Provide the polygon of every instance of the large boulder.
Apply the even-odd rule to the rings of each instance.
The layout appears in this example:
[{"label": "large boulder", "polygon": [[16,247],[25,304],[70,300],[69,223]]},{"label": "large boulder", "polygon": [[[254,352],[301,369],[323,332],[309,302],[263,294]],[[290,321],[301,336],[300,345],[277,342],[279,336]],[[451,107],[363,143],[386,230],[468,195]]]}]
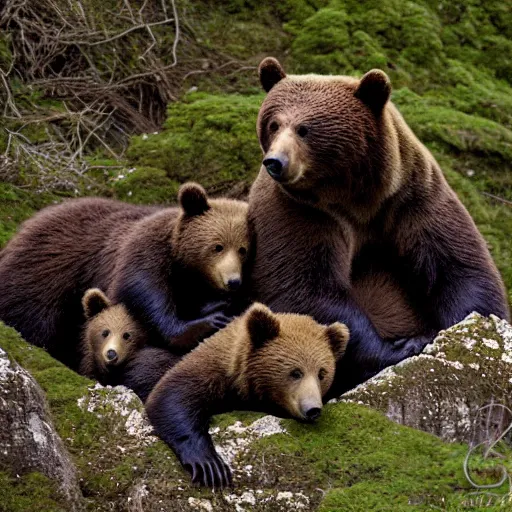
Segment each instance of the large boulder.
[{"label": "large boulder", "polygon": [[440,333],[421,355],[408,359],[397,365],[386,369],[371,379],[345,394],[343,399],[366,405],[382,412],[390,419],[398,423],[431,433],[447,441],[460,441],[478,443],[490,435],[489,431],[502,432],[511,424],[512,394],[512,326],[505,321],[493,316],[486,318],[474,313],[460,323]]},{"label": "large boulder", "polygon": [[68,510],[82,510],[82,501],[75,468],[61,439],[55,430],[46,402],[45,396],[40,387],[30,374],[15,362],[10,360],[5,351],[0,348],[0,469],[18,477],[30,473],[40,473],[56,484],[60,500],[66,504]]}]

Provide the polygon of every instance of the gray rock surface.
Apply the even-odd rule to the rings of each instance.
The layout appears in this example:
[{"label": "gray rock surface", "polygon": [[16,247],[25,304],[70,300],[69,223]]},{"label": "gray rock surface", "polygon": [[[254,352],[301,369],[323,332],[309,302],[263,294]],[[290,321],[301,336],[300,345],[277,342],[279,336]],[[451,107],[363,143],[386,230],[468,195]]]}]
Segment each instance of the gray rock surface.
[{"label": "gray rock surface", "polygon": [[384,413],[393,421],[434,434],[445,440],[478,443],[481,436],[489,437],[489,430],[502,431],[512,420],[508,408],[512,408],[512,326],[505,321],[493,316],[486,318],[474,313],[460,323],[440,333],[421,355],[406,360],[394,367],[387,368],[373,378],[345,394],[342,399],[367,405]]},{"label": "gray rock surface", "polygon": [[81,492],[78,486],[75,468],[60,438],[56,432],[49,414],[44,393],[30,374],[16,363],[10,360],[5,351],[0,350],[0,468],[8,471],[15,475],[21,475],[27,472],[38,471],[57,483],[59,489],[69,506],[69,510],[82,510]]}]

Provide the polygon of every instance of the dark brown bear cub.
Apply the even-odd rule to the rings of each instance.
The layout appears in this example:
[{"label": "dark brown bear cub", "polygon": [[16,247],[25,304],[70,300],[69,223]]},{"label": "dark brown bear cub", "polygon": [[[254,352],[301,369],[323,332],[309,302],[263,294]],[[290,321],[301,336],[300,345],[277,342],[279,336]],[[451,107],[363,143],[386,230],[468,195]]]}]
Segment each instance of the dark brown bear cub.
[{"label": "dark brown bear cub", "polygon": [[80,301],[88,288],[98,288],[105,291],[114,304],[122,303],[130,315],[147,331],[149,344],[172,348],[176,354],[185,353],[201,340],[225,325],[238,308],[243,309],[242,270],[248,248],[247,203],[224,199],[209,199],[201,186],[190,183],[182,186],[179,195],[180,207],[160,208],[133,205],[107,199],[93,198],[70,200],[59,205],[46,208],[27,221],[4,249],[0,261],[0,319],[18,330],[27,341],[46,349],[55,357],[74,369],[78,369],[80,360],[80,334],[85,321]]},{"label": "dark brown bear cub", "polygon": [[344,76],[287,76],[277,59],[267,58],[259,66],[261,85],[268,93],[259,112],[257,130],[264,155],[262,168],[250,192],[249,223],[254,230],[256,243],[251,280],[254,298],[270,306],[274,311],[310,314],[321,323],[346,322],[352,334],[346,356],[340,362],[330,394],[334,396],[368,378],[383,368],[422,351],[438,331],[459,322],[472,311],[510,318],[503,284],[485,242],[468,213],[446,181],[434,157],[416,137],[390,101],[391,86],[388,77],[380,70],[370,71],[360,79]]},{"label": "dark brown bear cub", "polygon": [[103,292],[98,289],[90,289],[85,293],[82,302],[87,322],[84,328],[82,340],[82,358],[79,372],[91,378],[95,378],[104,385],[116,385],[121,383],[122,375],[125,365],[134,357],[135,353],[145,346],[147,341],[145,332],[138,323],[134,321],[122,304],[113,305]]},{"label": "dark brown bear cub", "polygon": [[309,421],[317,419],[322,409],[322,398],[327,392],[333,380],[337,360],[343,355],[350,334],[344,324],[336,323],[326,327],[315,322],[311,317],[291,314],[275,314],[261,304],[254,304],[245,313],[187,355],[159,381],[145,404],[148,415],[158,435],[174,450],[183,466],[191,473],[193,481],[216,487],[228,485],[231,481],[230,469],[217,454],[208,431],[209,420],[212,415],[233,410],[253,410]]}]

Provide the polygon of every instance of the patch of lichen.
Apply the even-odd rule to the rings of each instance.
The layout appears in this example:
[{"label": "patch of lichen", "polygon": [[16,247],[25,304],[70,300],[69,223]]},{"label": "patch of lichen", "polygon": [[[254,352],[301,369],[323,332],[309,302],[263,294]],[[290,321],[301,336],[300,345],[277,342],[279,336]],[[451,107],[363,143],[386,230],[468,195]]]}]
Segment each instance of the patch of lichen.
[{"label": "patch of lichen", "polygon": [[0,470],[0,512],[26,512],[35,509],[46,512],[67,512],[69,505],[66,501],[60,494],[55,482],[38,472],[32,472],[21,475],[12,475],[5,471]]}]

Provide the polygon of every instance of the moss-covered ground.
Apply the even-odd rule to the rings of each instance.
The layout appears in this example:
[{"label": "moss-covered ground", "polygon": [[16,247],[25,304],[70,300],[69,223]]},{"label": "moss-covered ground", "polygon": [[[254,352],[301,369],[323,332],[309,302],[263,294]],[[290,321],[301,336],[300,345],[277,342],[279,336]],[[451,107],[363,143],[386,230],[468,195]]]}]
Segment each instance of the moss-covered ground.
[{"label": "moss-covered ground", "polygon": [[[270,501],[257,500],[254,510],[281,510],[275,496],[279,492],[301,493],[310,498],[310,507],[325,511],[349,511],[464,510],[469,502],[477,499],[463,473],[463,461],[468,448],[461,444],[447,444],[428,434],[394,424],[380,413],[355,404],[341,403],[327,405],[320,421],[314,425],[303,425],[291,420],[282,421],[287,432],[253,441],[248,451],[241,453],[236,461],[238,467],[253,466],[249,474],[239,473],[235,488],[223,494],[190,487],[187,476],[179,467],[173,454],[160,442],[146,443],[133,439],[119,428],[120,417],[109,409],[109,390],[97,392],[104,397],[104,406],[90,411],[78,405],[78,400],[87,395],[92,382],[79,376],[56,361],[43,351],[24,342],[14,330],[0,325],[0,346],[32,374],[44,390],[58,431],[77,466],[80,485],[89,510],[126,510],[127,498],[134,495],[137,486],[147,486],[143,499],[144,510],[189,510],[188,498],[207,499],[219,510],[233,510],[226,500],[226,495],[261,491]],[[6,473],[0,473],[0,490],[4,500],[0,510],[23,511],[34,498],[40,500],[41,510],[60,510],[52,482],[35,473],[14,480]],[[495,482],[500,473],[496,461],[485,461],[477,457],[472,464],[481,483]],[[216,418],[215,425],[224,427],[238,418],[250,424],[258,415],[234,413]],[[496,504],[507,494],[507,485],[497,491]],[[502,510],[497,505],[485,510]],[[128,407],[140,408],[136,403]]]}]

